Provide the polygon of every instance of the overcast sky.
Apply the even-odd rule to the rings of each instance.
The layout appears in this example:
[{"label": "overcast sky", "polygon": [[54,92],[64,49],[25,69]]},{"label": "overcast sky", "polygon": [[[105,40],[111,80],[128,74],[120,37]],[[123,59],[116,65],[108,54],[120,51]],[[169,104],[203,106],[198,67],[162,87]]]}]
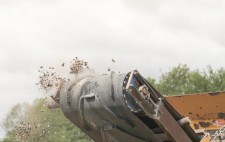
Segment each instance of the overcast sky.
[{"label": "overcast sky", "polygon": [[[40,66],[54,66],[70,60],[77,56],[88,61],[95,70],[100,73],[105,73],[109,67],[118,72],[127,72],[133,69],[138,69],[145,77],[150,76],[157,78],[160,74],[160,69],[164,72],[180,63],[187,64],[193,69],[200,68],[210,65],[215,68],[225,67],[225,1],[221,0],[212,1],[208,0],[187,0],[189,1],[175,0],[170,1],[162,0],[67,0],[0,0],[0,108],[0,122],[12,105],[18,102],[28,101],[30,102],[36,97],[40,96],[40,93],[35,85],[37,81],[38,75],[37,71]],[[3,137],[3,130],[0,129],[0,137]],[[113,64],[111,61],[112,58],[117,61]]]}]

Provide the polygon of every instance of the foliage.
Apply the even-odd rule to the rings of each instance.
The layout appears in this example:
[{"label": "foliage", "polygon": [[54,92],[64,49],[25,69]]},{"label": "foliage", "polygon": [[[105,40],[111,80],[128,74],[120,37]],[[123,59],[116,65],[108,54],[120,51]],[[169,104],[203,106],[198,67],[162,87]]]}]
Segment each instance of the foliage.
[{"label": "foliage", "polygon": [[225,91],[225,70],[222,68],[215,70],[213,70],[211,66],[208,66],[205,70],[201,72],[197,69],[198,70],[190,70],[190,69],[187,65],[183,65],[181,64],[171,69],[169,72],[163,73],[160,77],[158,82],[157,83],[155,79],[149,77],[149,78],[146,79],[158,90],[164,95],[170,95],[187,94],[191,93],[210,92],[221,91]]},{"label": "foliage", "polygon": [[16,141],[15,136],[15,130],[10,130],[12,131],[9,131],[3,140],[0,140],[2,142],[15,142]]},{"label": "foliage", "polygon": [[[53,142],[51,141],[58,142],[90,142],[91,140],[78,128],[68,120],[65,117],[60,109],[55,109],[51,110],[47,108],[44,104],[44,100],[35,100],[35,101],[31,106],[27,107],[26,116],[26,117],[21,120],[20,121],[17,125],[13,130],[9,131],[6,137],[3,141],[4,142],[20,141],[29,142]],[[8,117],[9,122],[10,121],[14,119],[14,117]],[[10,112],[10,113],[15,112],[13,108]],[[17,104],[14,108],[17,109],[18,105]]]},{"label": "foliage", "polygon": [[28,104],[27,103],[19,104],[19,103],[17,104],[11,108],[10,112],[9,112],[4,120],[3,127],[8,131],[10,131],[14,129],[17,123],[23,119],[24,119],[26,111],[26,109],[28,106]]}]

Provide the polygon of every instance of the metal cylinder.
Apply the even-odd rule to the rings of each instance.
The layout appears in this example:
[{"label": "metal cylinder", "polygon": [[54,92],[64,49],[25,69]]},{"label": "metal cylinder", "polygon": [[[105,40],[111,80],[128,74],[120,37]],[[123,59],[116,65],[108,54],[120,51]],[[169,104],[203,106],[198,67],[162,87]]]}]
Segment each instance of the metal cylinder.
[{"label": "metal cylinder", "polygon": [[84,76],[84,77],[76,79],[75,81],[67,82],[63,85],[59,93],[60,103],[61,108],[65,115],[70,121],[76,125],[92,138],[95,142],[106,142],[110,141],[119,142],[123,141],[136,142],[152,141],[157,142],[161,142],[160,138],[153,133],[151,129],[148,128],[131,110],[126,103],[134,100],[130,99],[127,100],[126,96],[123,91],[124,87],[124,81],[127,75],[128,74],[115,74],[113,71],[111,74],[107,75]]}]

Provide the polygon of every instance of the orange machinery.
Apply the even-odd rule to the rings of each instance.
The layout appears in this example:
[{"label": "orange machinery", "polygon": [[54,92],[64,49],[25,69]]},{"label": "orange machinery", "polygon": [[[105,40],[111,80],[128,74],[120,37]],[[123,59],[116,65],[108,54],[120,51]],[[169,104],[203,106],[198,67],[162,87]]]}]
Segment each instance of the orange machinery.
[{"label": "orange machinery", "polygon": [[[181,114],[190,118],[191,121],[190,126],[194,129],[196,133],[201,132],[207,132],[210,136],[212,141],[214,137],[219,137],[219,133],[218,133],[220,129],[224,128],[225,124],[225,92],[215,92],[213,93],[205,93],[191,94],[175,96],[170,96],[166,97],[167,101]],[[205,141],[208,142],[209,140]]]}]

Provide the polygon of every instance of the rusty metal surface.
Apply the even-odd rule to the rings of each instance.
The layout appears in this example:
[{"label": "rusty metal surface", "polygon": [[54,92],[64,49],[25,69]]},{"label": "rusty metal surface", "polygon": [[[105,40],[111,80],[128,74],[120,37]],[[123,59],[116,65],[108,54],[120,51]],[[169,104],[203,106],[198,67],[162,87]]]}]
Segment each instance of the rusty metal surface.
[{"label": "rusty metal surface", "polygon": [[218,129],[222,126],[225,125],[225,92],[216,92],[212,93],[207,93],[191,94],[179,96],[170,96],[165,99],[180,113],[185,116],[187,116],[192,120],[191,127],[194,129],[204,129],[209,130]]},{"label": "rusty metal surface", "polygon": [[200,142],[210,142],[211,138],[209,134],[206,134],[202,139]]},{"label": "rusty metal surface", "polygon": [[158,122],[173,140],[173,141],[178,142],[192,142],[192,141],[177,122],[178,121],[175,121],[171,114],[170,114],[164,106],[161,106],[160,111],[160,117],[158,121]]},{"label": "rusty metal surface", "polygon": [[[169,103],[164,99],[162,95],[161,95],[149,84],[144,81],[146,80],[142,78],[138,73],[138,72],[133,71],[135,72],[131,72],[130,77],[126,86],[127,91],[132,97],[142,110],[150,119],[147,121],[151,122],[151,126],[149,125],[151,127],[156,128],[157,126],[161,128],[161,134],[166,134],[168,138],[175,142],[181,142],[179,141],[186,142],[199,142],[200,140],[194,132],[189,125],[183,124],[182,126],[177,122],[184,118],[178,113],[176,111],[172,106],[169,106]],[[143,84],[145,84],[150,95],[148,97],[140,92],[139,91]],[[153,123],[155,120],[156,125]]]}]

